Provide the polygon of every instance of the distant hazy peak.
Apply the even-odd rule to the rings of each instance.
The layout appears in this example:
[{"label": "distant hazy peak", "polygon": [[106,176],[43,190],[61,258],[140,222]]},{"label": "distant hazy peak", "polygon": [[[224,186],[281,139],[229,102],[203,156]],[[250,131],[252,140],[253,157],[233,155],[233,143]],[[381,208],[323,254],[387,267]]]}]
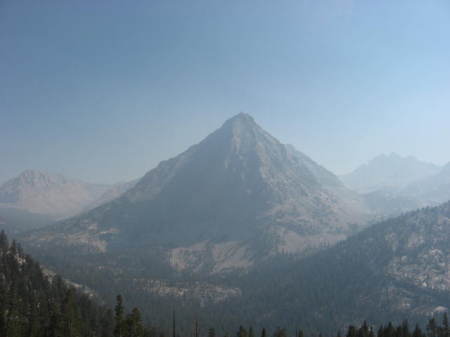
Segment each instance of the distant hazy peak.
[{"label": "distant hazy peak", "polygon": [[401,162],[405,163],[409,162],[411,163],[415,163],[423,165],[433,166],[437,168],[437,165],[427,162],[420,160],[414,156],[411,155],[407,156],[403,156],[398,154],[394,152],[389,153],[391,154],[382,154],[375,157],[368,162],[369,164],[375,162],[389,162],[393,163],[394,162],[401,163]]},{"label": "distant hazy peak", "polygon": [[361,192],[369,192],[381,189],[394,189],[403,187],[413,182],[437,173],[439,171],[439,167],[431,163],[422,161],[412,156],[402,156],[395,153],[378,155],[367,163],[362,165],[349,174],[342,176],[343,181],[350,187]]},{"label": "distant hazy peak", "polygon": [[449,162],[441,169],[441,173],[450,174],[450,162]]},{"label": "distant hazy peak", "polygon": [[37,170],[27,169],[22,172],[17,176],[10,179],[4,183],[1,187],[5,187],[14,185],[15,186],[22,186],[27,185],[34,186],[44,184],[44,185],[55,184],[63,184],[68,182],[68,179],[61,175],[46,172]]},{"label": "distant hazy peak", "polygon": [[107,185],[93,184],[74,179],[69,179],[59,174],[50,173],[42,171],[27,169],[15,177],[7,181],[0,186],[0,207],[5,208],[15,208],[25,210],[29,212],[61,217],[71,216],[83,210],[87,205],[92,203],[103,194],[108,187]]},{"label": "distant hazy peak", "polygon": [[18,175],[18,178],[29,179],[34,179],[47,178],[53,176],[58,176],[60,175],[51,174],[47,172],[36,170],[28,169],[26,170],[25,170]]}]

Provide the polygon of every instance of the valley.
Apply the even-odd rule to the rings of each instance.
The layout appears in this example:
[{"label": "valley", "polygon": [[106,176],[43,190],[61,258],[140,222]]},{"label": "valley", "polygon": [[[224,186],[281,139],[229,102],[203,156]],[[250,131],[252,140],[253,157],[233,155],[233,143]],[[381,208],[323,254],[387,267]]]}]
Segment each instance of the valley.
[{"label": "valley", "polygon": [[116,188],[113,199],[65,220],[18,235],[25,248],[48,268],[75,283],[85,286],[111,306],[117,293],[123,294],[132,305],[142,308],[144,319],[162,326],[174,307],[183,319],[178,323],[180,329],[187,329],[195,318],[221,325],[231,326],[237,322],[274,329],[280,324],[292,330],[299,323],[308,331],[332,332],[367,319],[376,324],[391,319],[401,320],[406,315],[419,322],[449,306],[448,267],[449,208],[447,204],[436,208],[424,209],[389,219],[383,219],[420,206],[412,202],[396,203],[391,200],[401,200],[400,194],[393,194],[389,201],[386,189],[370,192],[378,198],[372,199],[346,188],[335,175],[292,147],[284,145],[261,128],[248,114],[238,114],[204,140],[178,156],[162,163],[125,189]]}]

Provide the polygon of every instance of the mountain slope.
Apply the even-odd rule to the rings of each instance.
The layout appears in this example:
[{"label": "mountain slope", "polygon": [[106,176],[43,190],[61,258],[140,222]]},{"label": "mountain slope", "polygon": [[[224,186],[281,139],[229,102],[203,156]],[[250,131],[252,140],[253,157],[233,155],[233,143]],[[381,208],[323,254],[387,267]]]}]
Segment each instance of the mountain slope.
[{"label": "mountain slope", "polygon": [[139,180],[138,179],[127,182],[123,182],[117,183],[108,187],[98,198],[91,203],[87,205],[86,209],[83,211],[88,211],[92,209],[96,208],[113,200],[118,198],[133,187],[134,187]]},{"label": "mountain slope", "polygon": [[55,222],[55,218],[51,216],[41,214],[31,213],[25,210],[20,209],[16,208],[4,208],[0,207],[0,230],[4,230],[8,235],[13,235],[33,229],[41,228],[49,225]]},{"label": "mountain slope", "polygon": [[[247,283],[254,286],[247,286],[239,303],[228,303],[229,307],[237,307],[244,306],[246,312],[253,312],[255,321],[269,321],[294,328],[296,324],[309,324],[314,327],[321,326],[333,330],[348,324],[360,322],[364,319],[376,324],[384,320],[422,319],[434,313],[450,309],[450,202],[438,207],[419,210],[375,225],[327,250],[295,263],[288,263],[283,267],[265,269],[249,277]],[[262,287],[261,272],[269,279]],[[255,286],[257,281],[260,286]]]},{"label": "mountain slope", "polygon": [[52,276],[46,275],[37,262],[23,252],[15,243],[10,244],[2,231],[0,237],[0,335],[12,337],[33,336],[79,336],[106,337],[113,336],[114,322],[112,312],[97,304],[92,299],[71,287],[58,276]]},{"label": "mountain slope", "polygon": [[66,178],[60,175],[41,172],[33,170],[26,170],[17,177],[10,180],[0,186],[0,207],[7,208],[15,208],[24,210],[33,213],[50,216],[57,218],[62,218],[75,215],[82,210],[89,204],[96,200],[108,189],[107,185],[92,184]]},{"label": "mountain slope", "polygon": [[429,205],[433,205],[441,203],[450,200],[450,163],[448,163],[436,174],[428,177],[416,182],[412,183],[398,192],[401,194],[419,200],[423,203]]},{"label": "mountain slope", "polygon": [[80,216],[68,220],[45,230],[36,232],[27,238],[28,242],[63,246],[74,245],[90,251],[119,251],[130,248],[137,249],[159,246],[167,250],[167,258],[173,267],[184,269],[210,260],[209,269],[221,260],[224,268],[233,267],[234,263],[248,266],[255,257],[284,251],[291,252],[302,252],[341,240],[355,229],[357,223],[363,222],[366,217],[364,206],[358,196],[346,189],[334,175],[291,147],[282,144],[257,125],[251,117],[245,114],[241,114],[226,122],[223,126],[201,142],[175,158],[160,163],[158,167],[148,173],[132,188],[118,199]]},{"label": "mountain slope", "polygon": [[403,157],[393,153],[389,155],[381,155],[376,157],[367,163],[361,166],[354,171],[346,175],[341,176],[342,181],[350,188],[362,193],[367,193],[379,190],[395,190],[404,187],[413,182],[435,174],[439,171],[439,167],[433,164],[423,162],[411,156],[407,157]]}]

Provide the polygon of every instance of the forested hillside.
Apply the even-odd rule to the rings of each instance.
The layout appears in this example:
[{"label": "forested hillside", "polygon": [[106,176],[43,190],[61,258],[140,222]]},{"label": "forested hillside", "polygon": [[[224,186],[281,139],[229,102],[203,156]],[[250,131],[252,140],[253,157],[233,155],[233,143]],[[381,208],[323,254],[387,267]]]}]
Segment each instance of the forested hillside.
[{"label": "forested hillside", "polygon": [[[217,325],[221,317],[214,321],[194,319],[190,330],[179,329],[175,317],[175,310],[183,311],[174,305],[172,312],[165,317],[169,325],[150,328],[145,327],[139,309],[135,308],[126,315],[122,296],[117,296],[114,311],[95,303],[93,299],[70,286],[59,276],[46,276],[40,265],[22,251],[21,247],[14,242],[10,244],[5,234],[1,231],[0,236],[0,336],[5,337],[160,337],[171,335],[175,337],[187,336],[200,337],[204,336],[213,337],[219,336],[254,337],[260,336],[287,337],[322,336],[319,328],[313,333],[308,325],[304,326],[304,320],[298,316],[296,328],[287,329],[279,327],[265,330],[263,323],[248,327],[238,326],[239,322],[246,321],[245,315],[235,318],[235,322]],[[441,318],[434,317],[429,320],[424,330],[418,324],[412,330],[406,321],[396,326],[390,323],[378,326],[372,326],[365,322],[359,327],[349,325],[344,337],[450,337],[446,312]],[[326,330],[328,320],[331,316],[322,316],[323,328]],[[290,302],[295,303],[302,298],[292,297]],[[341,332],[328,334],[341,337]],[[180,317],[185,321],[187,317]]]},{"label": "forested hillside", "polygon": [[248,317],[250,322],[264,322],[289,327],[299,324],[309,330],[326,332],[330,333],[349,324],[356,324],[365,319],[376,325],[391,320],[399,322],[407,316],[410,320],[425,322],[427,318],[435,314],[447,311],[450,306],[450,279],[448,271],[450,258],[449,242],[450,234],[450,202],[437,207],[421,209],[374,225],[331,248],[297,262],[274,263],[247,276],[242,298],[230,307],[239,308],[241,317]]},{"label": "forested hillside", "polygon": [[41,269],[40,265],[22,251],[21,247],[14,242],[10,244],[4,232],[0,232],[0,337],[110,337],[114,336],[129,337],[140,337],[153,336],[154,334],[144,329],[138,309],[133,309],[129,315],[125,315],[120,296],[114,313],[105,307],[97,304],[87,295],[83,294],[67,284],[60,276],[46,276]]}]

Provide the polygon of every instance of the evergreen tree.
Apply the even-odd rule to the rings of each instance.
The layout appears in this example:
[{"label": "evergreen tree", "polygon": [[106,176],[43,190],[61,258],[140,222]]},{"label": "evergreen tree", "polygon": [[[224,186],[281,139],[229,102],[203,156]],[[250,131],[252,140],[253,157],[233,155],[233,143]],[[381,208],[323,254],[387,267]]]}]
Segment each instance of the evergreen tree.
[{"label": "evergreen tree", "polygon": [[209,328],[208,331],[208,337],[214,337],[216,336],[215,331],[215,329],[213,328]]},{"label": "evergreen tree", "polygon": [[115,316],[115,320],[114,337],[124,337],[124,315],[123,300],[121,295],[116,296]]},{"label": "evergreen tree", "polygon": [[276,337],[287,337],[287,333],[285,329],[283,328],[277,328],[274,333],[273,336]]},{"label": "evergreen tree", "polygon": [[126,323],[126,337],[144,337],[144,327],[142,323],[141,315],[139,309],[135,308],[134,308],[131,313],[127,316]]},{"label": "evergreen tree", "polygon": [[242,326],[240,326],[237,334],[237,337],[248,337],[248,333],[246,329]]},{"label": "evergreen tree", "polygon": [[249,327],[248,333],[248,337],[256,337],[254,335],[253,328],[251,327]]},{"label": "evergreen tree", "polygon": [[194,333],[194,337],[198,337],[199,335],[199,330],[198,321],[196,318],[195,322]]},{"label": "evergreen tree", "polygon": [[175,311],[173,311],[172,314],[172,337],[176,337],[176,324]]},{"label": "evergreen tree", "polygon": [[422,337],[423,335],[423,334],[418,324],[415,327],[414,331],[413,332],[412,337]]},{"label": "evergreen tree", "polygon": [[61,322],[61,331],[63,336],[68,337],[80,337],[80,319],[78,311],[76,306],[73,289],[68,289],[62,304],[61,314],[60,318]]},{"label": "evergreen tree", "polygon": [[264,327],[261,332],[261,337],[267,337],[266,329]]},{"label": "evergreen tree", "polygon": [[357,330],[354,326],[350,325],[347,332],[346,337],[357,337]]},{"label": "evergreen tree", "polygon": [[426,328],[427,328],[427,333],[428,337],[437,337],[437,327],[435,318],[434,317],[429,320],[429,321]]},{"label": "evergreen tree", "polygon": [[450,337],[450,330],[449,328],[448,315],[446,311],[443,316],[442,329],[443,330],[442,337]]}]

